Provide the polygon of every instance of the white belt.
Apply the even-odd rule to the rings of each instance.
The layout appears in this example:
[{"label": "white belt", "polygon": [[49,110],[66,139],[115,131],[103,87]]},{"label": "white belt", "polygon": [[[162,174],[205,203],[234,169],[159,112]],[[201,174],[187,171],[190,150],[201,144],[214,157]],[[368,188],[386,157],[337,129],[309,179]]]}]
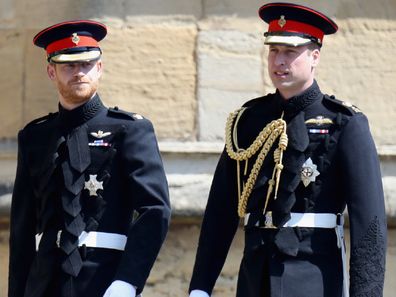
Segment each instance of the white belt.
[{"label": "white belt", "polygon": [[[281,228],[286,227],[300,227],[323,228],[334,228],[337,236],[337,245],[341,252],[343,271],[343,297],[349,297],[349,288],[347,267],[346,258],[346,249],[344,237],[344,233],[343,226],[344,222],[343,215],[340,214],[338,215],[331,213],[290,213],[291,217]],[[263,228],[278,228],[273,225],[272,216],[272,212],[268,211],[265,215],[265,220]],[[244,218],[244,225],[246,226],[249,221],[250,213],[247,213]],[[259,227],[259,221],[254,225]]]},{"label": "white belt", "polygon": [[[291,213],[291,218],[283,225],[280,227],[303,227],[324,228],[335,228],[337,225],[337,215],[332,213]],[[273,225],[272,216],[272,212],[268,211],[265,215],[265,223],[263,228],[277,228]],[[248,224],[250,213],[246,213],[244,220],[245,227]],[[259,226],[259,222],[257,222],[255,226]]]},{"label": "white belt", "polygon": [[124,235],[115,233],[95,232],[88,232],[83,231],[79,238],[79,247],[84,245],[88,247],[103,248],[119,250],[123,251],[125,248],[127,237]]},{"label": "white belt", "polygon": [[[119,250],[123,251],[125,248],[127,237],[124,235],[115,233],[99,232],[88,232],[83,231],[78,239],[78,246],[82,246],[85,245],[86,247],[103,248]],[[36,240],[36,250],[37,252],[41,239],[43,233],[39,234],[36,234],[35,238]],[[60,239],[62,231],[63,230],[59,230],[57,235],[57,239],[56,243],[59,248]]]}]

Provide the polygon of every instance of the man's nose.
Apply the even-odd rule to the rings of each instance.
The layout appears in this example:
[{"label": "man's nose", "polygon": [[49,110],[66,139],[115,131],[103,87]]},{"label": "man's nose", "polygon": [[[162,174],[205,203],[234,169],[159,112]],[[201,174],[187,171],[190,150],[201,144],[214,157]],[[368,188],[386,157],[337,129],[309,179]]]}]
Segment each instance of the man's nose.
[{"label": "man's nose", "polygon": [[84,69],[81,64],[76,64],[74,68],[74,74],[77,76],[81,76],[85,75]]},{"label": "man's nose", "polygon": [[275,61],[275,65],[280,66],[285,64],[285,60],[284,55],[280,54],[278,54],[277,56],[276,54]]}]

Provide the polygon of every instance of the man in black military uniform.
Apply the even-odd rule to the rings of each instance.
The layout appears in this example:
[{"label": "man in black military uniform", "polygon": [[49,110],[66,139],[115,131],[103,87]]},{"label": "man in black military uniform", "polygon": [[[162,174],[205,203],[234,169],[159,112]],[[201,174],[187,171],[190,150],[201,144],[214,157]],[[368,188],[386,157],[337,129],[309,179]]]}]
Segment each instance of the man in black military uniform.
[{"label": "man in black military uniform", "polygon": [[[264,43],[269,45],[268,62],[269,75],[276,89],[276,93],[248,101],[242,108],[231,114],[227,122],[225,149],[220,158],[214,177],[202,225],[197,254],[190,287],[190,297],[206,297],[211,294],[238,226],[240,218],[244,218],[245,246],[240,268],[236,296],[241,297],[333,297],[382,296],[384,278],[386,247],[386,220],[379,162],[366,117],[354,106],[323,94],[314,78],[315,70],[318,64],[324,35],[334,33],[339,29],[333,21],[321,13],[304,6],[287,3],[270,3],[260,7],[259,16],[270,25]],[[350,279],[346,267],[342,214],[347,206],[349,216],[350,228]]]},{"label": "man in black military uniform", "polygon": [[107,31],[104,25],[93,20],[64,22],[45,29],[34,37],[34,44],[46,50],[48,62],[47,71],[49,77],[57,87],[59,96],[59,112],[33,121],[19,132],[18,165],[12,201],[10,240],[9,283],[9,297],[52,297],[56,296],[85,297],[134,297],[141,292],[167,232],[170,218],[170,208],[167,183],[152,124],[140,115],[105,107],[97,93],[98,82],[102,73],[101,51],[98,42],[105,37]]}]

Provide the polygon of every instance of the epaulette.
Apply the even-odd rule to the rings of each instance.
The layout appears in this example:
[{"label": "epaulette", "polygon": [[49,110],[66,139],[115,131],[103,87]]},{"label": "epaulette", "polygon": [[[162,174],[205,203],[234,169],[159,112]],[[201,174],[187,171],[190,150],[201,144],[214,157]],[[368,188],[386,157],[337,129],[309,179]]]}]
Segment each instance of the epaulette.
[{"label": "epaulette", "polygon": [[116,106],[113,108],[108,108],[108,112],[110,116],[111,115],[118,117],[130,119],[136,121],[134,120],[139,120],[143,119],[143,115],[142,117],[140,114],[128,112],[120,109]]},{"label": "epaulette", "polygon": [[362,113],[362,111],[357,107],[349,102],[336,99],[334,95],[328,96],[330,95],[325,95],[324,98],[325,101],[330,103],[342,111],[343,111],[349,114],[349,115],[353,115],[358,113]]},{"label": "epaulette", "polygon": [[54,112],[56,113],[49,113],[49,114],[35,119],[25,125],[25,128],[28,127],[39,124],[46,122],[51,119],[57,116],[58,114],[58,112]]}]

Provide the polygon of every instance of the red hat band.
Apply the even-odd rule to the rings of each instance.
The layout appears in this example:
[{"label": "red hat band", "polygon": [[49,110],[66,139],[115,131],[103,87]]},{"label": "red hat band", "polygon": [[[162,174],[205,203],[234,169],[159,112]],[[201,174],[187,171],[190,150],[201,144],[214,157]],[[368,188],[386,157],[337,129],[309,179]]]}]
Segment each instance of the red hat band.
[{"label": "red hat band", "polygon": [[324,32],[317,28],[308,24],[292,20],[286,20],[282,15],[281,18],[270,22],[269,25],[268,33],[275,32],[288,32],[302,34],[306,34],[314,37],[318,39],[322,42],[324,36]]},{"label": "red hat band", "polygon": [[46,47],[46,51],[48,55],[65,49],[83,47],[99,47],[99,45],[97,41],[93,38],[89,36],[80,36],[75,33],[70,37],[64,38],[65,39],[58,40],[50,44]]}]

